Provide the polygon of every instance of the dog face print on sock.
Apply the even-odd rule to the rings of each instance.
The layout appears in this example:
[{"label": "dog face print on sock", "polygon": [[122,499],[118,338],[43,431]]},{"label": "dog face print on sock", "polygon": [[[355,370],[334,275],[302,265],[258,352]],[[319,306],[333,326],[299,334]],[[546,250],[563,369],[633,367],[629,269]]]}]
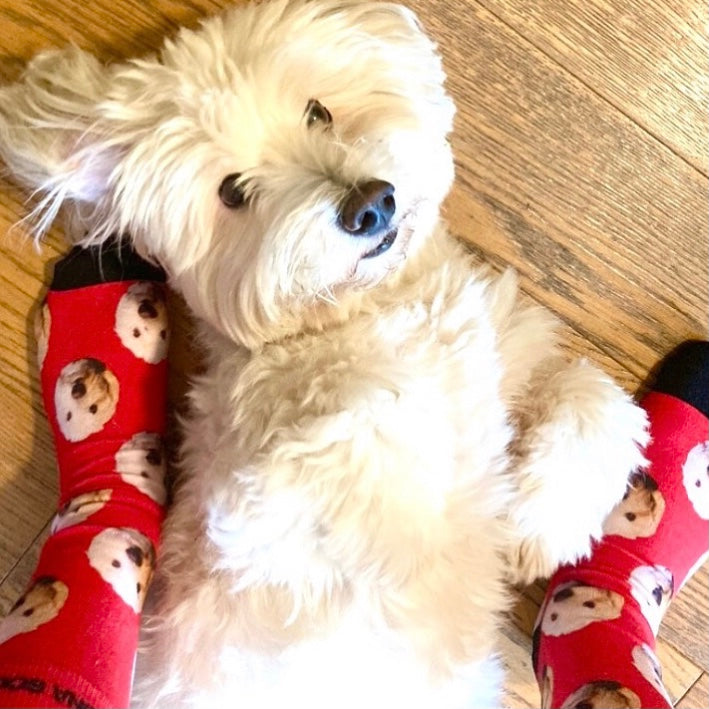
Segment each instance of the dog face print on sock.
[{"label": "dog face print on sock", "polygon": [[656,636],[664,613],[671,599],[673,591],[673,576],[669,569],[658,564],[653,566],[641,566],[634,569],[631,574],[629,581],[632,595],[638,603],[641,611],[648,622],[654,635]]},{"label": "dog face print on sock", "polygon": [[541,705],[542,709],[549,709],[551,706],[553,698],[553,671],[550,665],[545,665],[542,675],[541,690]]},{"label": "dog face print on sock", "polygon": [[572,581],[561,585],[556,589],[546,605],[541,622],[541,630],[543,634],[551,636],[565,635],[598,621],[612,620],[620,617],[624,601],[622,596],[612,591],[579,584]]},{"label": "dog face print on sock", "polygon": [[621,502],[616,505],[605,521],[603,527],[604,533],[608,535],[616,535],[631,539],[642,537],[649,537],[655,534],[665,510],[665,500],[654,479],[644,473],[636,473],[631,476],[627,490]]},{"label": "dog face print on sock", "polygon": [[688,497],[698,516],[702,519],[709,520],[709,440],[697,445],[691,449],[683,465],[683,482]]},{"label": "dog face print on sock", "polygon": [[51,527],[51,533],[55,533],[65,528],[81,523],[104,507],[110,500],[112,495],[112,489],[103,489],[82,494],[75,497],[68,501],[58,512],[53,519]]},{"label": "dog face print on sock", "polygon": [[57,616],[64,605],[68,596],[68,588],[63,582],[53,577],[43,576],[36,579],[29,589],[17,601],[11,609],[9,613],[0,623],[0,644],[19,634],[30,632],[53,619]]},{"label": "dog face print on sock", "polygon": [[641,702],[638,696],[631,690],[614,681],[596,681],[584,685],[567,698],[561,709],[641,709]]},{"label": "dog face print on sock", "polygon": [[34,333],[37,346],[37,356],[39,369],[42,369],[48,349],[49,335],[51,327],[51,315],[49,307],[45,301],[35,315],[34,322]]},{"label": "dog face print on sock", "polygon": [[165,503],[166,495],[164,483],[165,471],[165,457],[161,439],[157,434],[149,433],[137,433],[130,440],[123,444],[116,454],[116,470],[124,481],[132,485],[161,505]]},{"label": "dog face print on sock", "polygon": [[150,282],[140,282],[130,286],[121,298],[117,307],[115,329],[123,345],[137,357],[151,364],[155,364],[163,360],[167,355],[169,335],[165,294],[161,285]]},{"label": "dog face print on sock", "polygon": [[152,577],[155,565],[155,555],[151,542],[144,536],[135,530],[126,528],[107,528],[94,537],[87,552],[90,564],[113,589],[120,598],[137,613],[140,612]]},{"label": "dog face print on sock", "polygon": [[114,415],[119,397],[119,386],[117,378],[101,361],[91,358],[73,361],[62,369],[56,384],[54,400],[58,426],[61,432],[67,440],[74,442],[83,440],[92,434],[102,430],[104,426]]},{"label": "dog face print on sock", "polygon": [[632,654],[633,663],[641,674],[665,699],[668,704],[673,705],[669,696],[662,680],[662,671],[660,663],[654,652],[646,643],[633,647]]}]

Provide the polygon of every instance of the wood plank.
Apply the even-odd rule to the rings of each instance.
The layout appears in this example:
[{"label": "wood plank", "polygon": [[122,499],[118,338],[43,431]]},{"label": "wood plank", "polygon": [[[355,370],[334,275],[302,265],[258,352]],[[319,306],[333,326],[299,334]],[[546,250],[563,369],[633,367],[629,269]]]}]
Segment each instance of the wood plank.
[{"label": "wood plank", "polygon": [[[7,424],[0,431],[0,560],[0,581],[6,575],[29,546],[56,506],[56,467],[51,436],[41,401],[31,321],[34,310],[42,292],[46,260],[57,253],[55,240],[40,255],[31,242],[5,237],[2,244],[0,280],[0,409]],[[6,201],[2,195],[0,206],[0,220],[4,217]]]},{"label": "wood plank", "polygon": [[458,103],[459,113],[454,145],[458,158],[458,178],[446,210],[453,230],[470,240],[491,259],[514,265],[523,275],[523,284],[536,299],[548,304],[585,337],[642,378],[660,355],[682,338],[706,334],[707,295],[706,288],[707,239],[706,178],[591,91],[474,1],[437,4],[435,14],[427,13],[421,0],[413,4],[424,13],[451,67],[449,86]]},{"label": "wood plank", "polygon": [[[614,359],[596,345],[590,342],[579,332],[560,318],[558,332],[559,344],[564,355],[568,360],[581,359],[586,359],[594,363],[610,376],[631,395],[641,395],[641,387],[642,383],[638,376],[629,371],[627,367]],[[471,250],[489,262],[496,264],[495,273],[501,273],[508,265],[494,257],[487,257],[480,248],[464,240]],[[547,304],[523,291],[520,295],[520,304],[534,304],[547,306]]]},{"label": "wood plank", "polygon": [[677,709],[704,709],[709,706],[709,676],[705,672],[699,679],[682,698],[676,705]]},{"label": "wood plank", "polygon": [[669,695],[673,703],[677,702],[695,683],[702,674],[702,670],[694,664],[672,646],[661,640],[657,640],[656,653],[662,667],[663,681]]},{"label": "wood plank", "polygon": [[174,35],[181,26],[196,26],[199,19],[220,9],[226,3],[213,0],[154,0],[146,4],[140,0],[102,1],[86,3],[81,0],[66,0],[62,2],[43,0],[18,4],[15,0],[1,0],[0,5],[0,68],[5,79],[16,78],[24,63],[40,50],[50,47],[63,47],[71,43],[95,53],[104,60],[118,59],[154,51],[161,45],[164,36]]},{"label": "wood plank", "polygon": [[661,626],[660,638],[671,645],[703,670],[709,673],[709,561],[707,561],[695,575],[683,588],[671,604]]},{"label": "wood plank", "polygon": [[26,589],[28,582],[34,571],[43,545],[49,535],[50,523],[46,522],[28,548],[17,563],[0,583],[0,617],[4,616]]},{"label": "wood plank", "polygon": [[481,0],[481,4],[611,104],[706,175],[709,161],[709,123],[706,118],[709,101],[709,47],[707,43],[708,5],[694,0],[678,0],[654,4],[651,13],[645,0],[591,0],[582,3],[560,2],[553,0]]},{"label": "wood plank", "polygon": [[540,702],[540,694],[534,676],[531,659],[531,644],[528,633],[513,623],[508,623],[502,629],[502,638],[499,650],[505,672],[504,697],[501,705],[509,709],[518,709],[530,707],[538,707]]}]

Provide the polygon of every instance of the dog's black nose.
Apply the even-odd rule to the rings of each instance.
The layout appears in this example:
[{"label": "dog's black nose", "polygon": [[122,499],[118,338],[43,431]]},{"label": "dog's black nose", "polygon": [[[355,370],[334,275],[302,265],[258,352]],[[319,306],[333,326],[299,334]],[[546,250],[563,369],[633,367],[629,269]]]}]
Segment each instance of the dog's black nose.
[{"label": "dog's black nose", "polygon": [[395,187],[386,181],[376,179],[354,184],[350,191],[340,207],[339,224],[346,231],[355,236],[369,236],[381,231],[388,226],[397,206],[393,195]]}]

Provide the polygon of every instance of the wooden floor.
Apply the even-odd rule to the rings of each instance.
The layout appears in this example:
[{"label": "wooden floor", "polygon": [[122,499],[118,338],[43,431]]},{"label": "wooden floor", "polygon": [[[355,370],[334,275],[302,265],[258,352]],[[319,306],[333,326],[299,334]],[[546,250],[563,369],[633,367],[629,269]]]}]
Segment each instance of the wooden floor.
[{"label": "wooden floor", "polygon": [[[459,110],[454,141],[459,177],[445,209],[453,230],[496,265],[514,264],[530,297],[554,310],[566,322],[569,346],[601,364],[633,392],[658,358],[683,338],[707,335],[707,210],[708,106],[707,8],[704,0],[414,0],[413,5],[440,45]],[[57,492],[51,441],[41,408],[29,317],[44,287],[49,265],[63,248],[60,233],[53,233],[39,254],[23,238],[23,225],[12,228],[26,213],[23,195],[8,182],[0,181],[0,412],[0,612],[7,610],[29,577],[55,505]],[[161,35],[217,9],[222,3],[201,0],[0,0],[0,78],[11,81],[34,51],[72,41],[108,60],[156,49]],[[668,690],[680,708],[709,707],[708,574],[706,565],[673,603],[658,642]],[[536,586],[524,591],[507,630],[504,651],[508,672],[506,707],[540,706],[529,663],[530,629],[542,592]],[[178,344],[175,392],[188,365]]]}]

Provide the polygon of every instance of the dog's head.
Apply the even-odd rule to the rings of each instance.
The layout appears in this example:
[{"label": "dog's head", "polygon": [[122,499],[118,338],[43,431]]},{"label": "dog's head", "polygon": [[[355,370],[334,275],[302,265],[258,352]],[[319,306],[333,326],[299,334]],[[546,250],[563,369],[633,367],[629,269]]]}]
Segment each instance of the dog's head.
[{"label": "dog's head", "polygon": [[656,635],[662,618],[674,593],[674,578],[670,569],[659,564],[653,566],[645,565],[636,567],[630,574],[629,582],[632,595],[638,603],[641,611]]},{"label": "dog's head", "polygon": [[38,627],[54,619],[59,613],[67,600],[69,591],[66,584],[54,577],[42,576],[35,579],[29,589],[18,599],[0,625],[0,644],[16,635],[33,631]]},{"label": "dog's head", "polygon": [[117,452],[115,458],[116,470],[121,476],[124,482],[134,486],[142,492],[160,504],[164,504],[166,499],[166,492],[164,482],[166,467],[166,462],[162,442],[159,436],[154,433],[142,432],[134,435],[129,441],[125,442]]},{"label": "dog's head", "polygon": [[639,697],[630,689],[614,681],[602,680],[588,683],[580,688],[567,698],[561,709],[592,709],[596,708],[611,709],[638,709],[642,706]]},{"label": "dog's head", "polygon": [[130,528],[105,528],[93,538],[87,552],[89,563],[113,589],[121,599],[138,613],[141,611],[155,568],[155,552],[151,541],[139,532]]},{"label": "dog's head", "polygon": [[119,302],[116,314],[115,330],[121,341],[135,356],[153,364],[159,362],[167,356],[169,333],[167,319],[166,299],[162,286],[151,282],[139,282],[130,286]]},{"label": "dog's head", "polygon": [[565,635],[585,627],[590,624],[601,621],[612,620],[619,617],[624,603],[623,597],[614,591],[590,586],[575,582],[567,582],[556,588],[544,609],[541,624],[541,631],[544,635],[553,636]]},{"label": "dog's head", "polygon": [[447,138],[455,110],[443,87],[442,64],[411,11],[389,3],[346,0],[274,0],[236,7],[167,42],[159,56],[106,67],[84,52],[41,55],[28,68],[24,82],[0,90],[0,154],[20,180],[46,195],[42,225],[46,227],[61,203],[72,203],[72,214],[93,241],[114,233],[129,233],[142,253],[160,261],[195,312],[229,336],[251,345],[284,333],[304,312],[378,283],[395,271],[432,229],[452,179],[452,161]]},{"label": "dog's head", "polygon": [[613,534],[632,539],[651,536],[655,534],[665,512],[665,500],[655,480],[644,472],[631,474],[628,487],[624,496],[611,512],[604,522],[603,529],[604,533],[608,535]]},{"label": "dog's head", "polygon": [[695,445],[689,453],[683,465],[683,481],[686,493],[697,515],[704,520],[709,519],[709,440]]},{"label": "dog's head", "polygon": [[104,426],[114,415],[119,400],[119,383],[116,377],[101,361],[91,358],[72,361],[62,369],[56,383],[54,395],[56,418],[59,429],[66,439],[73,442],[83,440],[90,435],[102,430]]}]

